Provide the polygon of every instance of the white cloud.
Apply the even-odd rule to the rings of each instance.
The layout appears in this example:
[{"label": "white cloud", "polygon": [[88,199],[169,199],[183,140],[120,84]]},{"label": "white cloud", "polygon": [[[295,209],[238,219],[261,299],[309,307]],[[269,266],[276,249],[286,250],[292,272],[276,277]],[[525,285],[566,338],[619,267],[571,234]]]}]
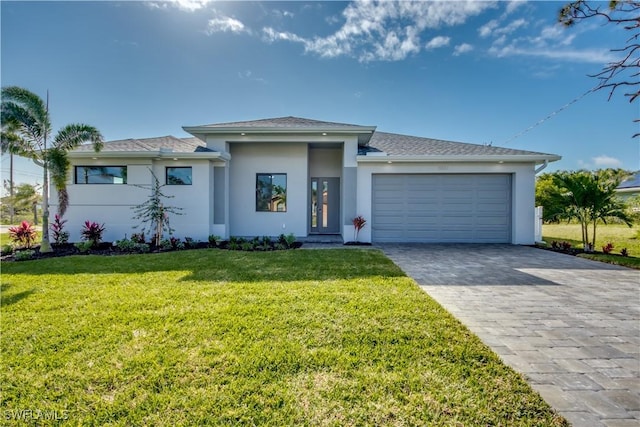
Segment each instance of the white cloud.
[{"label": "white cloud", "polygon": [[538,57],[563,61],[567,61],[589,63],[601,64],[614,61],[617,58],[607,49],[559,49],[556,47],[539,47],[535,48],[525,47],[519,47],[516,42],[507,46],[499,47],[494,45],[489,49],[489,53],[499,58],[514,56],[525,56]]},{"label": "white cloud", "polygon": [[521,6],[526,5],[527,2],[522,0],[512,0],[508,2],[505,10],[505,14],[508,15],[512,13],[518,8]]},{"label": "white cloud", "polygon": [[444,47],[449,45],[450,43],[450,39],[449,37],[441,36],[436,36],[428,42],[425,46],[426,49],[434,49]]},{"label": "white cloud", "polygon": [[596,157],[592,158],[595,166],[601,168],[618,168],[622,167],[623,163],[621,160],[605,155],[601,155]]},{"label": "white cloud", "polygon": [[244,79],[263,83],[267,83],[267,81],[263,78],[254,76],[252,71],[250,70],[244,70],[246,71],[238,72],[238,77],[241,79],[246,80]]},{"label": "white cloud", "polygon": [[473,45],[466,43],[462,43],[462,44],[455,46],[453,55],[455,56],[459,56],[462,54],[467,53],[473,50],[474,49]]},{"label": "white cloud", "polygon": [[213,0],[164,0],[162,1],[148,1],[144,2],[148,7],[161,9],[165,9],[169,7],[175,7],[187,11],[192,12],[201,9],[205,8],[208,4],[213,2]]},{"label": "white cloud", "polygon": [[269,27],[263,29],[263,34],[268,41],[284,40],[302,43],[306,52],[314,53],[322,57],[333,57],[346,55],[355,57],[363,62],[378,60],[395,61],[404,59],[408,56],[420,52],[422,44],[420,36],[424,30],[463,24],[469,17],[478,15],[487,9],[495,7],[496,2],[459,1],[451,2],[370,1],[350,3],[342,13],[344,21],[341,27],[332,34],[322,37],[318,36],[305,38],[289,32],[279,32]]},{"label": "white cloud", "polygon": [[479,35],[484,38],[485,38],[491,35],[494,30],[499,26],[499,22],[495,19],[488,22],[478,29]]},{"label": "white cloud", "polygon": [[214,18],[209,19],[207,27],[206,32],[209,35],[220,32],[245,33],[250,33],[251,31],[240,21],[234,18],[220,14],[220,13],[214,10]]}]

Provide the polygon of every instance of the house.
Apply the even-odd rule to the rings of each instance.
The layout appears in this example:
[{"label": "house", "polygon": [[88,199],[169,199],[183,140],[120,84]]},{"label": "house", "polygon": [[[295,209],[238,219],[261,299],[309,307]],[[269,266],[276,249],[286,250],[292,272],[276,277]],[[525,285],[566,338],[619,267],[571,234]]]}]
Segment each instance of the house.
[{"label": "house", "polygon": [[634,175],[622,182],[616,188],[616,193],[622,200],[627,201],[632,198],[640,195],[640,172],[634,173]]},{"label": "house", "polygon": [[212,234],[227,238],[231,236],[274,236],[291,233],[300,238],[326,234],[339,236],[346,242],[354,239],[353,217],[361,215],[368,221],[358,237],[363,242],[471,242],[534,244],[534,177],[547,163],[561,159],[557,155],[380,132],[375,127],[319,121],[294,117],[183,127],[191,138],[166,137],[108,141],[101,152],[95,153],[90,146],[81,146],[70,153],[72,173],[68,180],[69,206],[65,216],[72,241],[79,240],[81,226],[86,219],[106,224],[105,240],[113,241],[135,233],[132,207],[146,201],[153,178],[151,172],[164,184],[163,193],[174,197],[168,203],[182,208],[182,215],[170,218],[177,236],[205,240]]}]

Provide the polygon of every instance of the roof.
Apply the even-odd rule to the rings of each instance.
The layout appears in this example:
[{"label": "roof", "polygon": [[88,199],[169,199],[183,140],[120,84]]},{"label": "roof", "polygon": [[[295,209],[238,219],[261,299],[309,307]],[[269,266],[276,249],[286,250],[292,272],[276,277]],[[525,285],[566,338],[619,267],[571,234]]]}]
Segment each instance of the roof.
[{"label": "roof", "polygon": [[315,129],[323,128],[329,130],[333,129],[340,130],[350,129],[355,130],[369,130],[372,126],[361,126],[359,125],[322,121],[290,116],[285,117],[281,117],[247,121],[220,123],[209,124],[197,126],[191,126],[196,128],[225,129],[281,129],[306,129],[310,128]]},{"label": "roof", "polygon": [[364,152],[383,152],[390,156],[504,156],[554,156],[549,154],[487,145],[474,144],[427,138],[381,132],[375,132],[371,138],[369,146]]},{"label": "roof", "polygon": [[[207,151],[213,152],[213,150],[207,148],[205,143],[199,139],[194,137],[184,138],[179,138],[170,135],[166,136],[152,138],[115,140],[105,142],[101,152],[143,152],[148,151],[150,152],[167,151],[182,153],[187,153]],[[91,144],[86,144],[80,146],[73,150],[73,152],[95,152]]]},{"label": "roof", "polygon": [[639,189],[640,191],[640,171],[633,176],[624,181],[616,188],[617,190],[632,189]]}]

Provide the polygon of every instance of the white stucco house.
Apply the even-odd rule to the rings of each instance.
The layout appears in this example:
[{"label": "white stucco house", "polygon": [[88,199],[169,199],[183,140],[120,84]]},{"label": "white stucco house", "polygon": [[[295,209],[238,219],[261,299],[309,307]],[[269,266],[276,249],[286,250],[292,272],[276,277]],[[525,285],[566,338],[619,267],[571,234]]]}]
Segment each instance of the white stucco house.
[{"label": "white stucco house", "polygon": [[[380,132],[375,127],[320,121],[293,117],[183,127],[191,138],[166,137],[109,141],[98,154],[89,146],[81,146],[70,153],[72,172],[68,179],[69,206],[65,216],[72,241],[79,241],[81,227],[86,219],[106,224],[105,241],[112,241],[131,235],[136,224],[132,207],[147,199],[152,182],[151,170],[164,185],[163,192],[174,197],[169,203],[182,208],[183,215],[170,218],[176,236],[205,240],[212,234],[227,238],[231,236],[274,236],[291,233],[302,239],[326,233],[350,242],[354,237],[353,218],[361,214],[368,222],[358,237],[363,242],[484,242],[534,244],[534,197],[535,173],[548,163],[561,159],[557,155]],[[58,199],[53,189],[52,202]],[[58,208],[52,204],[52,216]]]}]

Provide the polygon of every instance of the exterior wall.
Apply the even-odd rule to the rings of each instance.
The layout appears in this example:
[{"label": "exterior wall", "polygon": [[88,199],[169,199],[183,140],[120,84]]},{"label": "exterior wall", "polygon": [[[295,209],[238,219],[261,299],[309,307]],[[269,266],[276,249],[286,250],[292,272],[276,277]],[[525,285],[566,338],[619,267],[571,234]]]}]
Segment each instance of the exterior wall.
[{"label": "exterior wall", "polygon": [[[358,214],[363,215],[368,222],[372,220],[372,174],[407,174],[414,173],[418,174],[439,173],[512,173],[512,243],[526,245],[534,243],[534,223],[535,177],[534,164],[530,163],[423,163],[359,163],[357,177],[357,204]],[[359,234],[359,240],[365,242],[371,242],[371,226],[369,222]]]},{"label": "exterior wall", "polygon": [[[230,144],[231,159],[229,165],[229,234],[235,236],[276,236],[282,233],[287,234],[291,233],[299,237],[307,235],[307,226],[308,148],[307,144],[296,142],[277,142],[269,143],[261,142],[259,143],[242,143]],[[256,212],[256,173],[287,173],[287,212]]]},{"label": "exterior wall", "polygon": [[[116,241],[141,230],[132,228],[141,222],[133,218],[135,214],[132,208],[144,202],[149,195],[153,180],[150,169],[154,172],[162,185],[166,182],[165,166],[192,166],[192,186],[167,186],[162,189],[163,193],[174,198],[168,199],[166,204],[182,208],[182,215],[169,217],[175,236],[180,238],[189,237],[200,240],[206,240],[210,232],[212,202],[211,179],[210,170],[212,166],[208,160],[156,161],[149,159],[122,159],[73,159],[67,189],[69,196],[69,206],[64,217],[67,221],[65,229],[70,232],[70,242],[76,242],[81,240],[80,232],[85,221],[93,221],[105,224],[104,241]],[[81,166],[127,166],[127,184],[75,184],[73,175],[76,165]],[[50,214],[52,220],[57,210],[57,193],[52,185]]]}]

